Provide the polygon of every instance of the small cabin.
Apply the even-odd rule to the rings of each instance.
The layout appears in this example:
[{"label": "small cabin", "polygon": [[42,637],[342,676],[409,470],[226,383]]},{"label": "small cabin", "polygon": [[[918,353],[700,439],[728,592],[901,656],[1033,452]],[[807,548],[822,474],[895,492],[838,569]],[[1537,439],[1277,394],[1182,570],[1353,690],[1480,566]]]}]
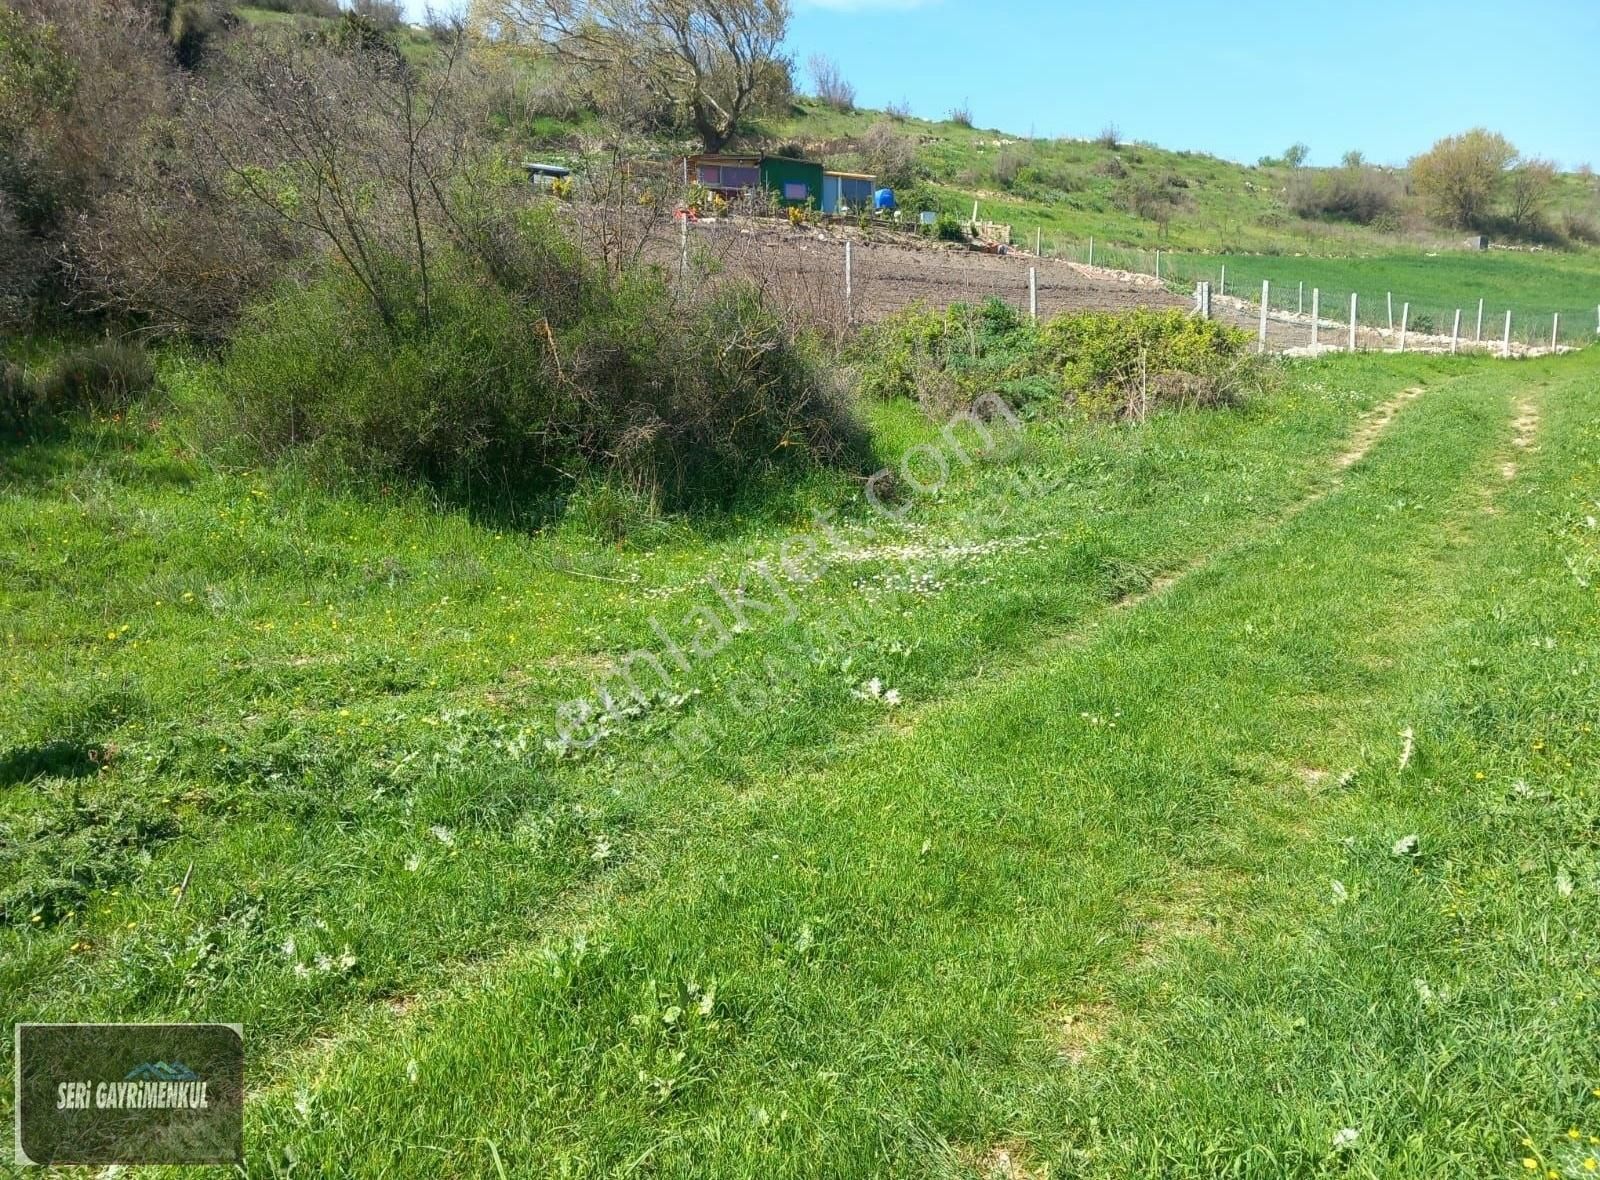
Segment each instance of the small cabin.
[{"label": "small cabin", "polygon": [[729,201],[736,200],[746,193],[759,189],[774,192],[783,206],[822,208],[824,175],[821,165],[811,161],[764,155],[708,154],[688,158],[686,173],[705,188]]},{"label": "small cabin", "polygon": [[821,211],[827,214],[836,214],[844,210],[854,213],[866,213],[873,209],[875,176],[868,174],[843,172],[830,170],[823,173]]}]

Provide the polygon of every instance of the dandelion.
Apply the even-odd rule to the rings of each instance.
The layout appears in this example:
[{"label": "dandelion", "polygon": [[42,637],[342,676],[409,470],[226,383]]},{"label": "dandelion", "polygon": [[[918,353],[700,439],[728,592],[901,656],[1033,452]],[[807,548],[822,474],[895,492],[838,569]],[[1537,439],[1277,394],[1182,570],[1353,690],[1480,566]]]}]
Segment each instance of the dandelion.
[{"label": "dandelion", "polygon": [[1533,1171],[1537,1169],[1539,1165],[1537,1160],[1531,1157],[1526,1157],[1522,1160],[1522,1164],[1525,1170]]}]

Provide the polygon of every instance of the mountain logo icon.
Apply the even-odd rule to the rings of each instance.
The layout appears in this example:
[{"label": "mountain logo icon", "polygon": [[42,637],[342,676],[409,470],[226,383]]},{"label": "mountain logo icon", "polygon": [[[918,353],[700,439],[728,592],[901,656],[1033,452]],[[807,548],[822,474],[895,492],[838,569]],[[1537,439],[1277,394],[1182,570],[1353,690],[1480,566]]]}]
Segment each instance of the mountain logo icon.
[{"label": "mountain logo icon", "polygon": [[179,1082],[196,1081],[200,1078],[191,1068],[181,1061],[170,1063],[159,1061],[141,1063],[129,1071],[125,1076],[125,1081],[148,1081]]}]

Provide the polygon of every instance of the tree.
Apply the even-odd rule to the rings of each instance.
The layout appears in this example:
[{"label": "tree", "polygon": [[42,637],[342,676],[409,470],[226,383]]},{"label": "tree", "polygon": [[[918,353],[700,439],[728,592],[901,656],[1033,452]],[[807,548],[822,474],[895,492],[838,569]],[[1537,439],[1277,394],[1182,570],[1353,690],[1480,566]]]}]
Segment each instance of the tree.
[{"label": "tree", "polygon": [[1477,127],[1461,135],[1442,138],[1427,152],[1414,158],[1410,165],[1413,182],[1432,216],[1449,225],[1461,228],[1481,228],[1488,221],[1505,183],[1507,169],[1517,157],[1517,150],[1504,136]]},{"label": "tree", "polygon": [[488,28],[502,36],[530,38],[542,42],[557,60],[577,70],[601,88],[639,88],[683,118],[709,151],[719,151],[733,137],[746,117],[788,95],[790,61],[780,52],[789,17],[788,0],[484,0]]},{"label": "tree", "polygon": [[1283,162],[1292,169],[1298,169],[1303,165],[1310,155],[1310,147],[1302,142],[1297,142],[1285,150],[1283,154]]},{"label": "tree", "polygon": [[1551,161],[1535,158],[1521,159],[1508,173],[1505,184],[1507,217],[1514,228],[1525,233],[1538,228],[1551,195],[1556,179],[1557,169]]},{"label": "tree", "polygon": [[815,95],[824,104],[842,112],[848,112],[854,109],[855,89],[843,76],[837,64],[824,54],[813,54],[808,61],[807,69],[813,81]]},{"label": "tree", "polygon": [[1344,168],[1354,170],[1364,167],[1365,163],[1364,154],[1358,150],[1349,150],[1342,156],[1341,163]]}]

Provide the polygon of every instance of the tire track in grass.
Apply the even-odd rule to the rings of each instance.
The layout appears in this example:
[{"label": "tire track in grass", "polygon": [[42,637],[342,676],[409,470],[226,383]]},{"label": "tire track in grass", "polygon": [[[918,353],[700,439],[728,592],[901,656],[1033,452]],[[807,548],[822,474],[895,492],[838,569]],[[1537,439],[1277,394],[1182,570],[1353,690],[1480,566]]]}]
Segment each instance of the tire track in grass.
[{"label": "tire track in grass", "polygon": [[[607,1067],[588,1053],[634,1045],[614,1012],[637,987],[635,973],[690,970],[727,979],[739,1012],[726,1056],[704,1064],[692,1116],[674,1115],[671,1126],[701,1125],[709,1137],[649,1142],[654,1119],[629,1113],[633,1099],[609,1089],[598,1100],[608,1146],[595,1141],[599,1124],[567,1124],[560,1138],[616,1160],[651,1150],[666,1174],[680,1173],[696,1149],[737,1153],[766,1123],[736,1113],[784,1076],[801,1091],[810,1086],[783,1063],[789,1053],[760,1039],[769,1018],[797,1035],[810,1022],[829,1047],[808,1049],[857,1074],[899,1078],[882,1038],[895,1035],[902,992],[957,995],[922,1037],[967,1044],[979,1031],[958,1032],[979,994],[994,1012],[1023,1018],[1035,990],[1064,973],[1089,982],[1098,946],[1141,945],[1115,917],[1162,888],[1162,869],[1183,863],[1191,833],[1222,826],[1209,810],[1226,802],[1223,786],[1196,781],[1199,793],[1140,798],[1141,769],[1119,767],[1118,743],[1070,721],[1068,701],[1141,688],[1149,711],[1182,717],[1191,730],[1208,716],[1181,681],[1143,681],[1163,645],[1178,643],[1257,579],[1277,579],[1283,559],[1320,554],[1329,532],[1361,531],[1381,562],[1400,544],[1426,543],[1428,531],[1404,532],[1370,491],[1336,517],[1301,522],[1311,535],[1274,528],[1223,550],[1210,572],[1244,586],[1208,579],[1148,620],[1124,605],[1088,660],[1066,652],[1043,658],[1015,683],[960,687],[927,710],[934,724],[922,735],[871,738],[846,761],[794,783],[750,793],[745,815],[728,830],[687,834],[677,880],[611,921],[626,958],[593,971],[567,1000],[527,963],[510,965],[487,996],[459,996],[430,1016],[420,1041],[434,1061],[471,1026],[515,1028],[514,1045],[533,1039],[555,1058],[535,1080],[507,1079],[529,1103],[549,1103],[548,1086],[592,1086]],[[807,1134],[841,1152],[901,1150],[930,1115],[897,1080],[910,1121],[860,1137],[850,1127],[851,1102],[831,1097],[804,1117]],[[1427,419],[1411,433],[1455,451],[1443,464],[1449,488],[1461,486],[1481,455],[1473,429],[1446,431]],[[818,944],[865,975],[786,974],[789,955],[799,968]],[[394,1050],[374,1045],[375,1062],[335,1070],[335,1089],[388,1073]],[[1069,1011],[1082,1061],[1093,1062],[1101,1022]],[[552,1110],[541,1108],[521,1128],[523,1150],[539,1150]],[[1089,923],[1083,968],[1070,969],[1072,912]],[[1008,887],[1039,894],[1016,915],[991,909]],[[1076,773],[1039,795],[1042,769],[1077,760]],[[1203,660],[1186,674],[1200,686],[1225,679],[1229,669]],[[839,910],[844,927],[798,924],[811,907]],[[923,1044],[915,1052],[956,1070],[966,1054]],[[1109,832],[1075,827],[1116,806],[1127,810]],[[1010,1160],[1028,1158],[1021,1138],[967,1134],[959,1142],[1018,1144]],[[424,1105],[409,1103],[418,1135],[438,1135]],[[1184,757],[1169,773],[1184,779],[1205,772],[1204,759]],[[338,1134],[371,1143],[372,1127],[342,1120]],[[1421,445],[1412,437],[1408,452],[1376,469],[1390,478]],[[1136,878],[1108,857],[1137,855]],[[953,1149],[958,1158],[993,1158],[982,1147]],[[978,734],[969,727],[991,717],[1009,724]],[[1353,467],[1384,431],[1379,425],[1359,448]],[[1243,728],[1224,726],[1225,743],[1246,741]],[[1126,974],[1126,957],[1093,970]],[[543,1031],[519,1025],[513,1011],[525,1011]],[[1019,959],[1019,944],[1048,943]],[[1138,749],[1139,762],[1153,766],[1151,749]],[[626,1086],[626,1069],[603,1086]],[[1102,771],[1111,785],[1090,789]],[[364,1101],[389,1109],[378,1093]]]}]

